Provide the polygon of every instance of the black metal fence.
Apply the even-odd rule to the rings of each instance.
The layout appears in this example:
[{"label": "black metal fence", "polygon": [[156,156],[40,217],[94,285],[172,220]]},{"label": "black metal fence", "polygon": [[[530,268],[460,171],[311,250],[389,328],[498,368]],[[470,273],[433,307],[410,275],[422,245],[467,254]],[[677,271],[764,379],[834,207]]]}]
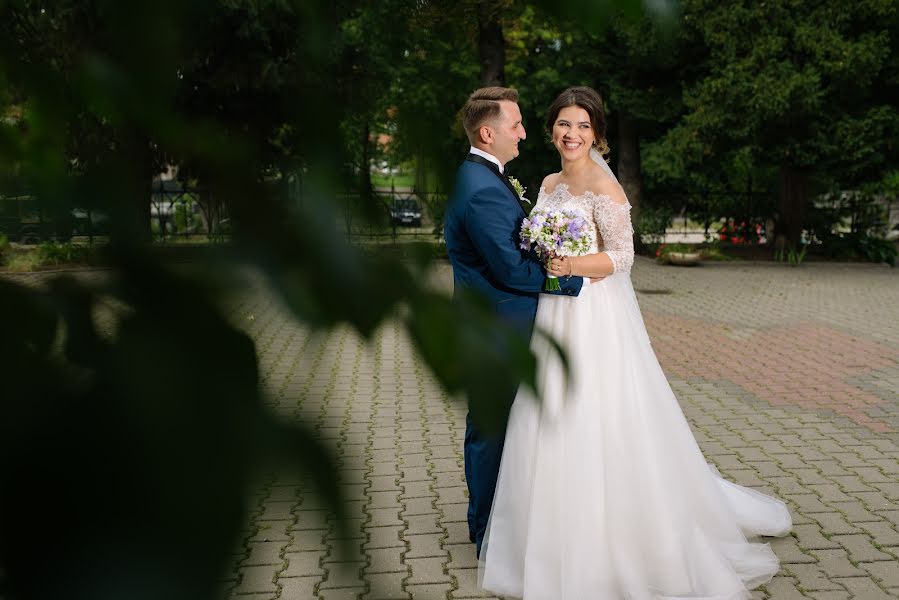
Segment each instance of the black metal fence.
[{"label": "black metal fence", "polygon": [[[45,241],[67,242],[79,237],[91,244],[96,240],[105,238],[110,232],[109,213],[103,209],[79,206],[48,206],[38,197],[28,192],[0,193],[0,233],[14,243],[35,244]],[[224,203],[219,202],[205,189],[187,187],[173,181],[157,181],[153,182],[150,197],[150,229],[155,240],[165,242],[171,239],[199,237],[209,241],[223,240],[230,232],[230,223]]]},{"label": "black metal fence", "polygon": [[155,239],[164,242],[171,238],[189,238],[199,236],[211,241],[219,241],[230,235],[230,222],[226,205],[216,199],[208,189],[185,186],[174,180],[157,180],[152,184],[150,216],[151,231]]},{"label": "black metal fence", "polygon": [[[415,240],[442,240],[443,218],[447,195],[439,191],[425,192],[409,189],[391,189],[374,189],[367,198],[358,192],[347,191],[341,199],[343,222],[341,226],[351,240],[366,243],[398,243]],[[691,192],[668,190],[648,193],[634,227],[644,235],[661,237],[673,227],[690,223],[691,231],[695,232],[697,225],[705,235],[716,237],[721,223],[729,221],[759,223],[764,227],[775,209],[776,198],[769,192]],[[403,220],[396,214],[412,203],[420,214],[420,218]]]},{"label": "black metal fence", "polygon": [[[777,213],[777,198],[775,192],[652,190],[646,192],[634,225],[645,241],[658,240],[672,231],[702,233],[704,239],[718,239],[721,226],[742,227],[744,232],[766,232]],[[441,241],[447,194],[438,189],[431,191],[391,188],[374,188],[366,194],[348,190],[336,198],[341,214],[335,226],[356,243],[394,244],[412,241]],[[227,207],[206,189],[186,186],[172,180],[155,180],[152,186],[150,198],[150,227],[156,241],[223,241],[231,234]],[[92,243],[95,238],[108,235],[108,215],[101,210],[78,207],[55,213],[42,206],[38,199],[27,193],[0,195],[0,233],[17,242],[34,243],[46,240],[68,241],[74,236],[82,236]],[[899,206],[896,199],[883,197],[862,197],[856,192],[842,192],[817,197],[810,202],[807,218],[808,234],[813,237],[820,231],[856,231],[866,227],[876,236],[886,236],[899,227]],[[302,201],[299,194],[289,201]]]},{"label": "black metal fence", "polygon": [[72,236],[78,234],[78,228],[84,226],[85,210],[72,210],[56,205],[47,205],[41,202],[39,198],[28,191],[21,190],[13,193],[0,193],[0,233],[10,241],[25,244],[34,244],[49,240],[65,242],[71,240]]},{"label": "black metal fence", "polygon": [[343,213],[342,229],[351,241],[362,243],[399,243],[411,241],[442,241],[443,215],[447,195],[439,191],[423,192],[411,189],[375,188],[368,195],[350,192],[345,193],[342,199]]}]

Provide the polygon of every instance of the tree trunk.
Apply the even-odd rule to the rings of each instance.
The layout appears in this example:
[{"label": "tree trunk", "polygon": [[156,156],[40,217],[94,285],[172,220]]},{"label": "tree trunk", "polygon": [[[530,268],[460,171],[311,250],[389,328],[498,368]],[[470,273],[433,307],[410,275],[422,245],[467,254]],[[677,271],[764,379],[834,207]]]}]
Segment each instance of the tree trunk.
[{"label": "tree trunk", "polygon": [[642,201],[642,180],[641,176],[639,140],[636,128],[632,120],[623,111],[619,111],[617,123],[618,127],[618,174],[619,181],[632,207],[631,216],[632,221],[636,223]]},{"label": "tree trunk", "polygon": [[481,65],[481,86],[505,86],[505,43],[500,16],[500,12],[496,8],[495,3],[487,0],[480,0],[477,5],[478,31],[479,31],[478,46],[479,57]]},{"label": "tree trunk", "polygon": [[362,131],[362,135],[360,141],[362,145],[360,172],[360,199],[367,204],[371,199],[372,185],[370,165],[370,149],[371,145],[370,136],[370,124],[366,121]]},{"label": "tree trunk", "polygon": [[780,165],[780,182],[779,217],[775,244],[778,249],[798,249],[800,245],[807,199],[807,173],[795,167],[788,165]]},{"label": "tree trunk", "polygon": [[415,156],[416,156],[415,162],[416,166],[415,178],[415,182],[413,186],[413,191],[419,192],[423,192],[427,190],[429,186],[429,172],[431,169],[431,164],[430,154],[425,151],[424,147],[420,146],[416,150]]},{"label": "tree trunk", "polygon": [[213,209],[211,202],[211,196],[208,189],[201,185],[197,192],[197,201],[201,210],[201,214],[207,233],[207,239],[212,240],[216,232],[213,228],[218,228],[214,218]]},{"label": "tree trunk", "polygon": [[151,227],[152,157],[149,140],[141,134],[133,134],[129,132],[124,134],[119,138],[120,144],[119,155],[111,163],[118,172],[108,174],[109,180],[120,186],[121,202],[114,203],[110,208],[113,215],[113,236],[117,237],[118,241],[127,245],[148,243],[152,241]]}]

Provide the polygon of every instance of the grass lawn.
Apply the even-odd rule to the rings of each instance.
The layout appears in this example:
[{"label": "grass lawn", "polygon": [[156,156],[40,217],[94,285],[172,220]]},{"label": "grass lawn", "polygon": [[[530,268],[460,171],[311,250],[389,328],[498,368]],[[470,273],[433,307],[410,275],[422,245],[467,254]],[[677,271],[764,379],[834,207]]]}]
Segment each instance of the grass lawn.
[{"label": "grass lawn", "polygon": [[376,187],[390,187],[392,183],[395,188],[403,188],[401,187],[411,188],[414,184],[414,176],[410,174],[384,175],[378,174],[372,174],[372,185]]}]

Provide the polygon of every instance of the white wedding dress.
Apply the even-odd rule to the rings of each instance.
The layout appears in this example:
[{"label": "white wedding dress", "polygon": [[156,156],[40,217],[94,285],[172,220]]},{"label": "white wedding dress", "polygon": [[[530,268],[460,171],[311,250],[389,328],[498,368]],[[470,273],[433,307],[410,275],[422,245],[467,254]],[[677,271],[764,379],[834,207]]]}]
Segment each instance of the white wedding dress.
[{"label": "white wedding dress", "polygon": [[585,286],[578,297],[541,294],[535,326],[554,337],[564,347],[569,363],[569,375],[548,343],[536,334],[532,346],[538,360],[537,385],[540,401],[522,387],[511,410],[495,498],[480,558],[479,581],[482,588],[498,595],[529,600],[737,600],[751,597],[749,591],[777,573],[780,562],[767,544],[747,542],[747,536],[784,536],[793,524],[784,502],[725,480],[706,462],[651,347],[629,276],[634,257],[629,203],[617,204],[610,197],[591,193],[573,197],[563,183],[550,193],[540,190],[537,207],[580,208],[595,224],[598,244],[592,251],[606,251],[614,263],[614,273],[600,282]]}]

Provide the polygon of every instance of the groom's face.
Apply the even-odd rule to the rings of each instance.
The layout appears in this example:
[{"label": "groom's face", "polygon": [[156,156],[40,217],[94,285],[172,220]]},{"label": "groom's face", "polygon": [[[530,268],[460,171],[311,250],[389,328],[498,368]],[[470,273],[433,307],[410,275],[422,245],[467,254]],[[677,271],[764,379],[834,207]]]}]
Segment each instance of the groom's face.
[{"label": "groom's face", "polygon": [[516,102],[500,100],[501,116],[491,127],[493,135],[493,142],[490,149],[492,154],[504,165],[519,155],[518,143],[526,138],[526,133],[522,121],[521,112]]}]

